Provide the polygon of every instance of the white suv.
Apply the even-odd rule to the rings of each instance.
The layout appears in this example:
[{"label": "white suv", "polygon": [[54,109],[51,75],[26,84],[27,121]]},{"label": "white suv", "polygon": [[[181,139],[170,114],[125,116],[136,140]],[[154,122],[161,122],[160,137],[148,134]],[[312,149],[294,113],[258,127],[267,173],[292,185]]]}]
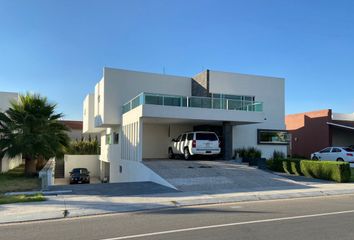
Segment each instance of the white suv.
[{"label": "white suv", "polygon": [[169,147],[168,152],[169,158],[172,159],[177,155],[183,155],[186,160],[190,159],[194,155],[216,155],[220,153],[220,142],[218,136],[213,132],[199,131],[197,132],[188,132],[181,135],[176,139],[173,139]]}]

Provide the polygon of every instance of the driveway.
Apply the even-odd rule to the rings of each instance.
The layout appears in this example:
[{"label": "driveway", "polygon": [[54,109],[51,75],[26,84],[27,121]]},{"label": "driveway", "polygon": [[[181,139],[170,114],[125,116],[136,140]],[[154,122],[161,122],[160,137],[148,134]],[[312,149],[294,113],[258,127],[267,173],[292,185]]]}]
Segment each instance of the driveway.
[{"label": "driveway", "polygon": [[195,192],[209,194],[217,193],[240,192],[278,190],[301,189],[309,188],[308,184],[298,183],[291,179],[252,167],[240,164],[233,161],[203,161],[165,160],[145,160],[144,164],[150,168],[173,185],[179,190],[185,192]]}]

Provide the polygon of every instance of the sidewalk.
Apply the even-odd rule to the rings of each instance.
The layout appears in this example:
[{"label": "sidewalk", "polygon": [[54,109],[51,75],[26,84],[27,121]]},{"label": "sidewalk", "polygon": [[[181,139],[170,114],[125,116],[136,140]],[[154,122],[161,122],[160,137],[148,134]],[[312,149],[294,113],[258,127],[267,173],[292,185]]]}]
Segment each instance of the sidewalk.
[{"label": "sidewalk", "polygon": [[[354,194],[354,183],[341,184],[325,182],[307,182],[305,178],[299,177],[296,182],[308,186],[304,189],[286,189],[288,190],[276,189],[263,191],[260,189],[253,191],[246,191],[234,193],[222,193],[206,194],[195,192],[179,192],[132,196],[114,196],[88,195],[67,195],[47,196],[48,201],[42,202],[23,203],[0,205],[0,223],[9,223],[36,220],[54,219],[63,218],[63,213],[65,209],[69,211],[68,217],[73,217],[113,213],[119,213],[135,211],[149,210],[162,208],[186,206],[206,204],[223,203],[251,201],[278,199],[283,199],[349,194]],[[295,181],[288,178],[288,181]]]}]

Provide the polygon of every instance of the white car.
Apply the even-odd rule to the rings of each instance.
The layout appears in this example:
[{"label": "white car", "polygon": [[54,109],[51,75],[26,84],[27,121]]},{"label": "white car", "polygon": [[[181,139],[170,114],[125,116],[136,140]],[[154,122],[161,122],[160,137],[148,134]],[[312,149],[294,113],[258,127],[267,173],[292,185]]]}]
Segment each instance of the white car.
[{"label": "white car", "polygon": [[213,132],[199,131],[197,132],[188,132],[181,135],[176,139],[173,139],[168,149],[168,154],[170,159],[173,159],[177,155],[183,155],[186,160],[190,159],[194,155],[216,155],[220,153],[220,142],[218,136]]},{"label": "white car", "polygon": [[354,163],[354,151],[352,148],[344,147],[327,147],[327,148],[320,150],[322,151],[316,152],[311,154],[311,159],[315,160],[334,161],[343,161],[351,163]]}]

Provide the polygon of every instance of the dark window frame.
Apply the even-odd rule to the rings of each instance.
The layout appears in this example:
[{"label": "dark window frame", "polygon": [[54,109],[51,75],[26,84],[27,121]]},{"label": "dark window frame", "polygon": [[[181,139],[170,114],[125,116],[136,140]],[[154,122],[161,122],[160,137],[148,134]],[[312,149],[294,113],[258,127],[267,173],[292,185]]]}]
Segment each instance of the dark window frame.
[{"label": "dark window frame", "polygon": [[257,144],[262,145],[289,145],[290,143],[290,141],[288,140],[285,142],[269,142],[261,141],[261,134],[265,132],[268,133],[277,132],[281,132],[286,134],[290,134],[289,133],[287,130],[275,129],[257,129]]},{"label": "dark window frame", "polygon": [[189,141],[194,139],[194,133],[188,133],[187,136],[187,140]]},{"label": "dark window frame", "polygon": [[[319,153],[330,153],[332,151],[332,147],[327,147],[319,151]],[[327,151],[323,151],[327,149],[328,149],[330,150]]]},{"label": "dark window frame", "polygon": [[113,142],[112,140],[113,144],[119,144],[119,133],[117,132],[113,132]]},{"label": "dark window frame", "polygon": [[181,141],[185,141],[187,137],[187,134],[183,134],[182,139],[181,137]]},{"label": "dark window frame", "polygon": [[336,153],[341,152],[343,151],[339,148],[333,147],[335,148],[332,148],[331,152]]}]

